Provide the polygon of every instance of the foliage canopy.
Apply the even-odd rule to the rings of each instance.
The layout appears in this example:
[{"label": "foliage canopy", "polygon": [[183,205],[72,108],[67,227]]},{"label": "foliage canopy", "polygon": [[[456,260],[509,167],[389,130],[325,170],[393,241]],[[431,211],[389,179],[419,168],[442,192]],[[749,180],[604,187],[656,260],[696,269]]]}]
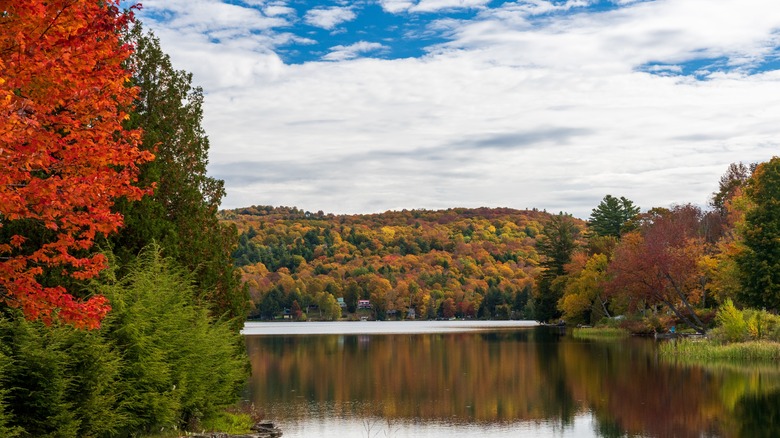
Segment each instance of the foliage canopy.
[{"label": "foliage canopy", "polygon": [[119,36],[129,23],[131,14],[119,11],[119,1],[57,0],[46,2],[2,2],[0,6],[0,132],[0,243],[0,294],[7,304],[21,308],[27,317],[50,323],[56,318],[81,327],[95,328],[109,309],[106,299],[98,295],[80,302],[64,288],[62,281],[48,282],[44,277],[49,274],[81,280],[93,277],[107,265],[104,256],[90,252],[96,237],[114,232],[122,223],[122,215],[110,210],[118,198],[137,200],[145,193],[134,185],[139,164],[152,159],[152,153],[138,149],[140,131],[122,127],[138,89],[126,86],[130,75],[123,65],[131,52],[130,46],[121,43]]},{"label": "foliage canopy", "polygon": [[772,310],[780,310],[780,157],[774,157],[769,161],[758,165],[747,185],[746,194],[752,204],[745,215],[741,234],[743,240],[744,250],[737,256],[736,261],[740,269],[741,289],[738,296],[742,302],[750,306]]}]

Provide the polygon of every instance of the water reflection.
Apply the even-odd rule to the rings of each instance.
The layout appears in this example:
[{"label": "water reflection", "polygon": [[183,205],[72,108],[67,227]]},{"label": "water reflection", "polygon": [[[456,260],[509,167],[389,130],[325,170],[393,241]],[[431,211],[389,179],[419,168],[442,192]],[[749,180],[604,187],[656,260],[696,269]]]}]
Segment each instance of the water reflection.
[{"label": "water reflection", "polygon": [[539,435],[620,437],[625,435],[661,437],[744,436],[764,436],[768,425],[780,431],[780,373],[776,367],[697,367],[660,363],[653,341],[638,339],[606,343],[582,341],[542,328],[505,332],[410,335],[342,335],[246,337],[253,373],[250,385],[251,400],[282,424],[289,424],[286,436],[306,422],[342,424],[333,436],[345,437],[344,424],[351,423],[354,436],[373,436],[364,423],[388,424],[383,430],[399,436],[437,436],[421,432],[433,428],[446,428],[451,435],[475,426],[494,429],[493,437],[501,435],[500,431],[535,426]]}]

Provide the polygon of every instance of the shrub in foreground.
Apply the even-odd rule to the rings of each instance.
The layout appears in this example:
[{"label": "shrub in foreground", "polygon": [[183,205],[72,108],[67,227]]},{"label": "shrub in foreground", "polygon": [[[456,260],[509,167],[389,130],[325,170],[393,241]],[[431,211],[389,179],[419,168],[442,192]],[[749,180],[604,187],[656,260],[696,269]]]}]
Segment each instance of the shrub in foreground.
[{"label": "shrub in foreground", "polygon": [[28,322],[17,312],[6,308],[0,316],[0,436],[76,438],[87,437],[126,437],[154,431],[193,428],[203,419],[212,416],[236,401],[246,379],[248,367],[240,335],[229,328],[227,321],[213,321],[205,306],[196,305],[194,291],[186,274],[168,260],[161,257],[159,248],[153,246],[144,250],[122,279],[102,279],[93,286],[111,301],[112,309],[100,330],[84,331],[61,325],[46,326],[40,322]]},{"label": "shrub in foreground", "polygon": [[129,418],[129,430],[140,431],[158,430],[167,427],[194,427],[203,418],[235,402],[246,379],[247,362],[239,334],[231,330],[226,321],[212,321],[206,307],[195,305],[195,292],[187,275],[170,261],[161,256],[159,247],[151,246],[142,252],[135,264],[121,281],[101,287],[100,292],[110,299],[113,307],[104,324],[105,333],[124,357],[117,388],[124,396],[119,404]]}]

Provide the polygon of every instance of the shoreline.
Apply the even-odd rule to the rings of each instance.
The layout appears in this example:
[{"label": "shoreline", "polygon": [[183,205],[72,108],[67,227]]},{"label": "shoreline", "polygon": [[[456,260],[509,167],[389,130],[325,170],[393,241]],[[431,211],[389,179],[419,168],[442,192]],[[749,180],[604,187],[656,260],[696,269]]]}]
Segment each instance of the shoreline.
[{"label": "shoreline", "polygon": [[496,321],[472,320],[456,320],[452,321],[353,321],[311,322],[246,322],[240,333],[245,336],[338,335],[354,335],[415,334],[458,333],[497,330],[512,330],[532,328],[540,325],[537,321],[523,320]]}]

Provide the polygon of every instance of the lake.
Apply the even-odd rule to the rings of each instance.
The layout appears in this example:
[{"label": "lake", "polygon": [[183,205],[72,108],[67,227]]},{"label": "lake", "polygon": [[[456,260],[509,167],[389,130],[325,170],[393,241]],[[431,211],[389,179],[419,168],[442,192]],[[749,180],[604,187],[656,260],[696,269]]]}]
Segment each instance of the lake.
[{"label": "lake", "polygon": [[543,437],[780,437],[780,367],[767,365],[710,364],[704,367],[669,363],[658,358],[656,340],[631,338],[618,341],[585,341],[572,338],[565,330],[537,326],[532,322],[501,321],[440,321],[425,322],[247,323],[244,332],[252,366],[248,398],[284,431],[284,437]]}]

